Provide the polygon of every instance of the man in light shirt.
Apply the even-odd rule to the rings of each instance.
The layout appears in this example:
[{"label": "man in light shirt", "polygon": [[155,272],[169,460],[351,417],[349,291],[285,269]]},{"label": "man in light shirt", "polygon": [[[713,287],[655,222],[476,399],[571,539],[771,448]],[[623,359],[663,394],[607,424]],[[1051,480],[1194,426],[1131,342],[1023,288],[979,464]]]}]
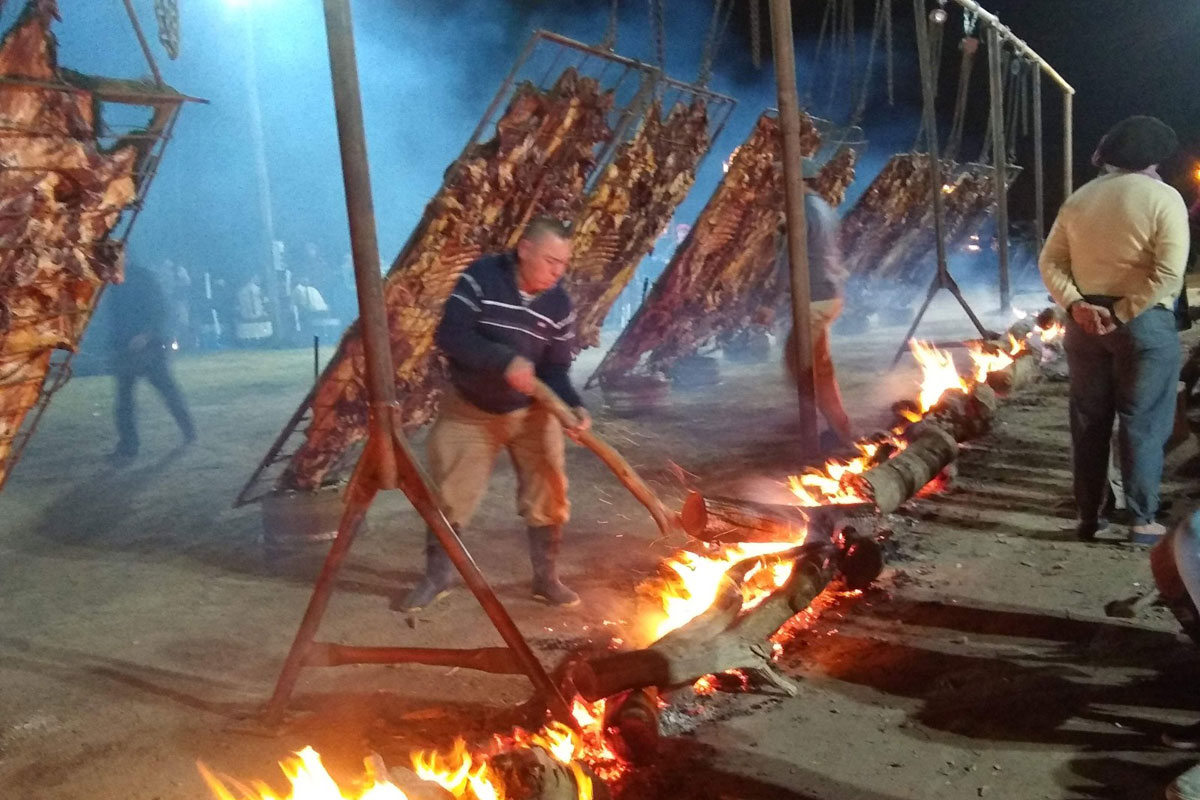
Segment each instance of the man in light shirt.
[{"label": "man in light shirt", "polygon": [[1078,538],[1088,542],[1107,524],[1099,517],[1106,497],[1109,442],[1115,416],[1120,422],[1120,462],[1127,509],[1133,518],[1131,540],[1152,544],[1166,532],[1156,520],[1165,444],[1172,430],[1181,354],[1173,308],[1182,289],[1189,244],[1187,209],[1181,195],[1158,177],[1157,166],[1177,149],[1177,137],[1170,127],[1153,117],[1131,117],[1115,125],[1100,142],[1095,158],[1103,173],[1072,194],[1063,204],[1040,257],[1040,272],[1055,301],[1070,312],[1065,343],[1070,373],[1070,419]]}]

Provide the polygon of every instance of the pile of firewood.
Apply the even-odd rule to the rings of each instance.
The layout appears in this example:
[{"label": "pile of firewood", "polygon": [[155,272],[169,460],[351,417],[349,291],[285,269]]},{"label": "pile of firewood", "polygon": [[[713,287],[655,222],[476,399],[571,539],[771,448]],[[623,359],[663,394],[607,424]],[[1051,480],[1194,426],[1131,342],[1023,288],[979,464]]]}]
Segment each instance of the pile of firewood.
[{"label": "pile of firewood", "polygon": [[0,75],[9,81],[0,86],[0,483],[6,475],[11,448],[24,418],[40,397],[54,348],[73,350],[78,344],[104,283],[121,280],[121,247],[108,239],[122,212],[136,198],[136,173],[140,152],[130,144],[106,152],[97,143],[96,105],[90,92],[67,84],[56,63],[54,38],[50,26],[56,14],[54,2],[31,0],[0,44]]}]

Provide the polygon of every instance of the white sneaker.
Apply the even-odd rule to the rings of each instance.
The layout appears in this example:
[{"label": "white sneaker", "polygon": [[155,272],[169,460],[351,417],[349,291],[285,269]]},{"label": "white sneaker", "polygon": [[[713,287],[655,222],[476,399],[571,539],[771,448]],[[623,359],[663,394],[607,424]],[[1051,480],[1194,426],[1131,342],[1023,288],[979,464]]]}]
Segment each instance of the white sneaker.
[{"label": "white sneaker", "polygon": [[1147,545],[1153,545],[1161,541],[1166,534],[1167,530],[1164,525],[1157,522],[1151,522],[1132,526],[1131,525],[1129,538],[1131,543]]},{"label": "white sneaker", "polygon": [[1168,785],[1165,792],[1166,800],[1200,800],[1200,764],[1197,764],[1184,772]]}]

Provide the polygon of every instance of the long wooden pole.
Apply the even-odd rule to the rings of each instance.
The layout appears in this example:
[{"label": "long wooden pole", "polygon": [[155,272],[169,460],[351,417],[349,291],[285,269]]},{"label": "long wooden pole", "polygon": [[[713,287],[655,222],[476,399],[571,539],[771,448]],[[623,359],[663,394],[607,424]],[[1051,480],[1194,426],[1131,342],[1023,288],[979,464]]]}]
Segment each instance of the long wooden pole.
[{"label": "long wooden pole", "polygon": [[[301,671],[314,652],[314,638],[333,591],[339,569],[367,510],[380,488],[401,488],[441,544],[450,559],[512,653],[514,660],[546,701],[552,714],[565,724],[576,726],[564,697],[537,658],[450,525],[433,485],[410,451],[395,416],[395,384],[382,289],[357,68],[349,0],[324,0],[325,19],[358,298],[371,415],[368,441],[346,491],[347,499],[342,520],[263,717],[266,724],[278,724]],[[398,658],[404,649],[358,652],[377,662],[387,657]],[[340,650],[341,662],[356,655],[354,650]]]},{"label": "long wooden pole", "polygon": [[796,353],[801,458],[815,456],[819,452],[817,426],[810,312],[810,290],[804,198],[802,154],[799,130],[800,126],[795,67],[794,40],[790,0],[770,0],[770,11],[780,124],[782,139],[787,244],[790,266],[791,301]]},{"label": "long wooden pole", "polygon": [[1063,95],[1064,113],[1063,135],[1064,139],[1063,156],[1064,170],[1064,186],[1063,201],[1073,192],[1073,94],[1068,93]]},{"label": "long wooden pole", "polygon": [[[667,511],[662,502],[618,451],[590,430],[579,433],[576,437],[579,443],[593,452],[614,474],[618,479],[648,510],[662,534],[666,537],[676,528],[675,517]],[[539,380],[535,384],[534,399],[552,413],[566,428],[576,421],[575,414],[548,385]]]},{"label": "long wooden pole", "polygon": [[1042,104],[1041,83],[1041,72],[1035,69],[1032,73],[1032,96],[1033,112],[1032,117],[1034,157],[1035,205],[1035,239],[1038,255],[1041,252],[1045,235],[1045,189]]},{"label": "long wooden pole", "polygon": [[988,26],[987,34],[991,112],[991,127],[993,151],[993,163],[995,174],[995,224],[998,247],[1000,311],[1006,313],[1011,310],[1011,289],[1009,279],[1009,250],[1007,184],[1007,165],[1008,157],[1005,133],[1003,83],[1000,35],[994,26]]}]

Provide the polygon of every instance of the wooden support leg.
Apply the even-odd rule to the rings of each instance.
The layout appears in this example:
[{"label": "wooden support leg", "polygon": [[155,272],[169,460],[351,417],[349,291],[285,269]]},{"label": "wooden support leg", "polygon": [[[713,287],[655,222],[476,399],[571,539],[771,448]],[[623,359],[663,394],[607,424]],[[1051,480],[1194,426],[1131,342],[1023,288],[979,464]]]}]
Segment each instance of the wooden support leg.
[{"label": "wooden support leg", "polygon": [[273,693],[261,716],[262,723],[271,727],[277,726],[282,720],[305,660],[333,591],[338,573],[371,503],[377,493],[373,480],[367,473],[369,457],[364,456],[358,463],[347,488],[346,504],[337,533],[315,585],[303,618],[280,673]]}]

